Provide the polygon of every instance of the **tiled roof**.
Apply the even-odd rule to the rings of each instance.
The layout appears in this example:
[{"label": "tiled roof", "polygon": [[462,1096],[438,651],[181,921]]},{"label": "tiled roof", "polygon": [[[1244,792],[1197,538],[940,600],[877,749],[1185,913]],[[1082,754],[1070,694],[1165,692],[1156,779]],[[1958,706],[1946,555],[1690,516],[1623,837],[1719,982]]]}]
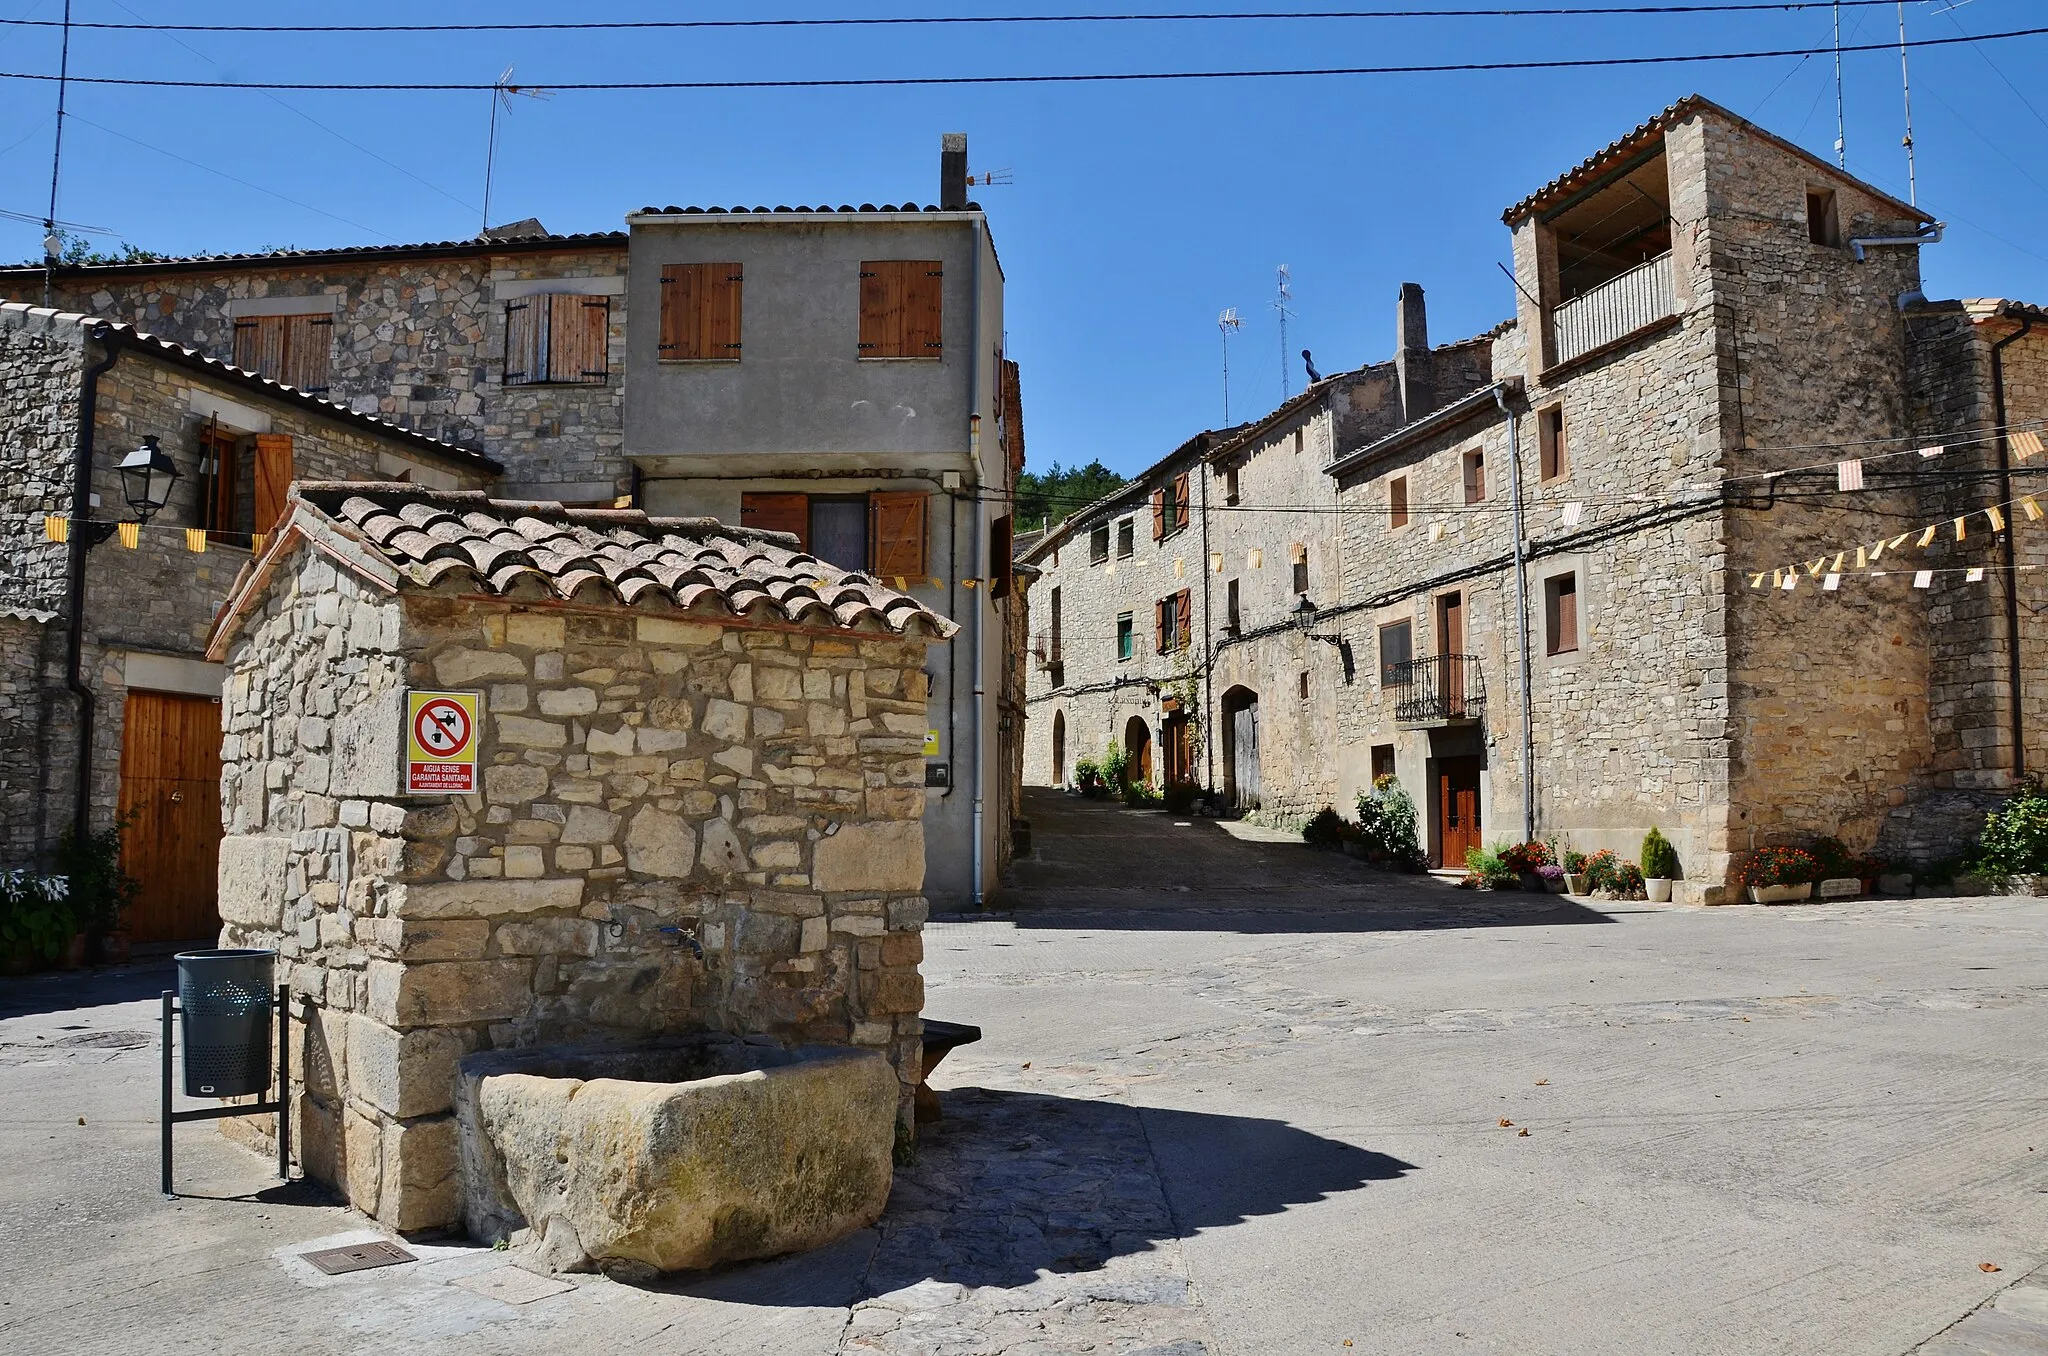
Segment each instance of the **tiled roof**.
[{"label": "tiled roof", "polygon": [[[83,265],[58,265],[58,277],[161,271],[186,271],[254,265],[279,266],[311,265],[396,258],[461,255],[542,252],[559,249],[623,247],[628,237],[624,231],[615,231],[396,244],[376,246],[353,246],[305,250],[297,249],[180,256],[130,262]],[[43,270],[42,261],[0,267],[0,278],[32,274],[39,279]]]},{"label": "tiled roof", "polygon": [[629,606],[653,598],[684,610],[737,616],[765,614],[776,621],[944,638],[958,628],[925,605],[865,574],[846,571],[802,552],[794,536],[730,527],[710,518],[651,517],[640,510],[569,509],[557,503],[496,500],[479,491],[434,491],[396,483],[312,482],[296,486],[294,497],[382,555],[404,580],[425,588],[451,579],[471,583],[492,594],[540,592],[564,602],[590,593]]},{"label": "tiled roof", "polygon": [[449,462],[493,474],[503,471],[501,464],[483,453],[421,433],[217,359],[200,351],[118,321],[76,313],[62,312],[15,302],[0,302],[0,314],[11,313],[19,320],[53,325],[74,324],[84,327],[92,337],[110,346],[119,344],[150,353],[218,377],[243,388],[313,409],[324,417],[356,425]]},{"label": "tiled roof", "polygon": [[650,216],[670,215],[787,214],[825,214],[936,213],[952,210],[968,212],[982,212],[979,204],[970,202],[960,209],[945,209],[935,205],[920,206],[908,201],[901,205],[863,203],[858,206],[847,205],[791,206],[786,205],[749,207],[738,205],[728,207],[714,206],[645,206],[635,215]]},{"label": "tiled roof", "polygon": [[1830,164],[1820,158],[1696,93],[1682,98],[1576,166],[1507,209],[1502,220],[1510,226],[1534,212],[1553,206],[1592,182],[1612,166],[1663,137],[1666,131],[1700,112],[1709,112],[1740,126],[1805,159],[1829,175],[1858,184],[1862,189],[1888,201],[1904,215],[1931,222],[1935,218]]}]

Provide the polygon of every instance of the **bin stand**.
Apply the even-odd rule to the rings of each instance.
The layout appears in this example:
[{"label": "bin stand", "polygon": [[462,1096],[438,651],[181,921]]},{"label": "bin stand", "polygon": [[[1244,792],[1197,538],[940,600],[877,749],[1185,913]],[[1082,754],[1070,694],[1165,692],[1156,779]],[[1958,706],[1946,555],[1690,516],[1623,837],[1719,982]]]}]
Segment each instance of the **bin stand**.
[{"label": "bin stand", "polygon": [[161,993],[162,1029],[160,1188],[165,1199],[176,1199],[173,1187],[173,1127],[177,1123],[276,1113],[277,1117],[278,1175],[281,1181],[290,1182],[289,1066],[290,986],[282,983],[277,990],[274,1012],[277,1018],[277,1091],[275,1100],[246,1105],[173,1111],[173,1018],[177,1011],[175,990]]}]

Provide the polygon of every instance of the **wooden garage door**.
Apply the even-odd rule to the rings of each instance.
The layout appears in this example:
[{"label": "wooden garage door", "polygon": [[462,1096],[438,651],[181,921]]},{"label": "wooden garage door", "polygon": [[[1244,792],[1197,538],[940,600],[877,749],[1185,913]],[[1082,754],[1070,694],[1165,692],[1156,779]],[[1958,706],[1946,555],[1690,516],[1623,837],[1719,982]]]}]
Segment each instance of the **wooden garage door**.
[{"label": "wooden garage door", "polygon": [[124,870],[142,885],[128,918],[134,942],[211,941],[219,932],[216,889],[217,850],[222,834],[220,808],[220,703],[212,699],[135,691],[127,695],[119,812],[132,818],[124,838]]}]

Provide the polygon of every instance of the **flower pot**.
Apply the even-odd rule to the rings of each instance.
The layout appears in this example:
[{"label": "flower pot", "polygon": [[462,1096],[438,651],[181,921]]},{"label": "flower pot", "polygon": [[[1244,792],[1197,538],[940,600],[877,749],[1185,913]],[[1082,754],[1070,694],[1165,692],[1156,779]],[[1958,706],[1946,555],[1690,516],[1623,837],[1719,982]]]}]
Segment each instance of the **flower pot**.
[{"label": "flower pot", "polygon": [[1549,893],[1558,894],[1563,894],[1567,892],[1568,884],[1567,878],[1561,876],[1554,878],[1542,878],[1544,887]]},{"label": "flower pot", "polygon": [[131,933],[125,928],[115,928],[99,934],[97,941],[98,963],[112,965],[127,964],[131,957]]},{"label": "flower pot", "polygon": [[1650,877],[1645,879],[1644,886],[1648,902],[1664,903],[1670,901],[1672,894],[1672,879],[1665,877]]},{"label": "flower pot", "polygon": [[1813,886],[1812,881],[1798,884],[1748,887],[1751,902],[1757,904],[1773,904],[1804,901],[1811,897]]},{"label": "flower pot", "polygon": [[1572,895],[1586,895],[1586,876],[1582,873],[1567,873],[1564,878],[1565,892]]},{"label": "flower pot", "polygon": [[1822,880],[1818,886],[1818,896],[1823,899],[1851,898],[1863,893],[1863,881],[1858,877],[1835,877]]},{"label": "flower pot", "polygon": [[1876,885],[1878,891],[1886,895],[1912,897],[1914,890],[1914,880],[1911,872],[1907,871],[1884,873],[1877,878]]},{"label": "flower pot", "polygon": [[1520,887],[1523,891],[1535,893],[1542,892],[1546,889],[1543,878],[1534,871],[1520,873]]}]

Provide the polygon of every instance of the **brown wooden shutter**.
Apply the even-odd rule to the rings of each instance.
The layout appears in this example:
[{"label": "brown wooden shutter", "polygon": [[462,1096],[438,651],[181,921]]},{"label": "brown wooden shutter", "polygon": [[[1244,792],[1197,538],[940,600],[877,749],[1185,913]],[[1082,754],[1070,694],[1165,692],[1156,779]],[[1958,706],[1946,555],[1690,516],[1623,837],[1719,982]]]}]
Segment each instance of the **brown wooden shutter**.
[{"label": "brown wooden shutter", "polygon": [[610,331],[610,299],[606,297],[595,298],[580,297],[580,312],[574,322],[579,338],[578,351],[580,367],[565,379],[577,379],[602,384],[608,377],[608,350]]},{"label": "brown wooden shutter", "polygon": [[1396,477],[1390,483],[1390,525],[1395,528],[1405,526],[1409,520],[1408,497],[1408,486],[1406,477]]},{"label": "brown wooden shutter", "polygon": [[283,322],[283,373],[279,378],[283,383],[308,392],[325,392],[329,388],[333,325],[332,314],[320,315],[292,315],[278,318]]},{"label": "brown wooden shutter", "polygon": [[709,360],[738,361],[741,356],[741,337],[743,268],[735,262],[664,265],[661,279],[662,297],[657,357],[669,360]]},{"label": "brown wooden shutter", "polygon": [[289,489],[294,476],[293,439],[287,434],[258,434],[253,439],[255,451],[255,477],[253,533],[272,532],[284,516]]},{"label": "brown wooden shutter", "polygon": [[1183,472],[1176,478],[1174,491],[1175,497],[1175,528],[1186,528],[1190,520],[1190,478],[1188,473]]},{"label": "brown wooden shutter", "polygon": [[1171,599],[1161,599],[1155,603],[1155,653],[1165,654],[1168,648]]},{"label": "brown wooden shutter", "polygon": [[1165,531],[1165,490],[1156,490],[1151,494],[1152,539],[1156,541],[1163,539]]},{"label": "brown wooden shutter", "polygon": [[235,323],[235,366],[275,380],[282,380],[286,362],[286,322],[290,317],[272,316],[244,318]]},{"label": "brown wooden shutter", "polygon": [[506,302],[505,310],[506,335],[503,380],[506,385],[528,384],[542,379],[538,373],[541,328],[538,315],[537,298],[522,298]]},{"label": "brown wooden shutter", "polygon": [[990,597],[999,599],[1008,596],[1012,585],[1013,518],[1005,514],[992,522],[990,532]]},{"label": "brown wooden shutter", "polygon": [[871,572],[880,577],[923,577],[927,572],[926,552],[928,495],[920,492],[877,492],[870,496],[870,544]]},{"label": "brown wooden shutter", "polygon": [[939,261],[901,260],[865,260],[860,267],[858,356],[866,358],[942,357],[943,269]]},{"label": "brown wooden shutter", "polygon": [[233,365],[246,371],[261,372],[260,344],[261,340],[259,321],[253,318],[244,318],[234,321]]},{"label": "brown wooden shutter", "polygon": [[907,261],[905,265],[903,313],[904,317],[903,356],[936,358],[942,355],[942,321],[943,267],[938,261]]},{"label": "brown wooden shutter", "polygon": [[1576,581],[1574,576],[1564,576],[1557,580],[1554,591],[1556,643],[1553,648],[1554,654],[1575,651],[1578,647],[1576,593]]},{"label": "brown wooden shutter", "polygon": [[788,533],[796,537],[800,545],[808,549],[809,509],[808,496],[801,493],[764,493],[744,492],[742,496],[741,517],[743,526],[760,530]]},{"label": "brown wooden shutter", "polygon": [[1177,648],[1186,649],[1191,643],[1192,620],[1191,601],[1191,590],[1183,589],[1176,594],[1173,599],[1176,622],[1176,636]]}]

